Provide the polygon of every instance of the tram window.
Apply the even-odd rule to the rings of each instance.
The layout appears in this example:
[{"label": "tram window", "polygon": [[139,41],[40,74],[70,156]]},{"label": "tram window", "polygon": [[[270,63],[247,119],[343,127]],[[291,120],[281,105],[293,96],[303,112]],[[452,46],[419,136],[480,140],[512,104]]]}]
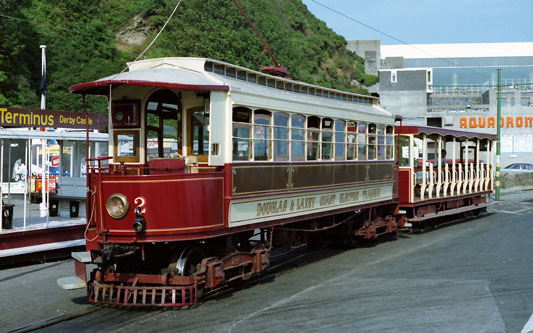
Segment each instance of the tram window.
[{"label": "tram window", "polygon": [[146,148],[146,157],[148,160],[152,158],[161,158],[172,155],[180,150],[181,140],[181,131],[179,119],[181,119],[181,102],[179,96],[169,90],[158,90],[149,97],[146,106],[145,130],[146,134],[145,142]]},{"label": "tram window", "polygon": [[334,127],[335,132],[334,136],[335,144],[335,160],[344,160],[345,158],[345,122],[342,120],[335,120]]},{"label": "tram window", "polygon": [[369,124],[368,127],[367,137],[368,143],[368,149],[367,156],[368,160],[375,160],[377,156],[376,155],[376,131],[377,129],[375,124]]},{"label": "tram window", "polygon": [[309,88],[309,94],[311,95],[315,95],[315,89],[313,88]]},{"label": "tram window", "polygon": [[284,90],[284,83],[281,81],[276,81],[276,88],[282,90]]},{"label": "tram window", "polygon": [[347,127],[347,141],[346,145],[347,155],[347,160],[355,160],[357,157],[357,141],[356,143],[357,135],[356,133],[357,129],[357,124],[354,122],[348,122]]},{"label": "tram window", "polygon": [[189,110],[190,124],[190,130],[189,141],[192,146],[190,148],[190,154],[200,156],[208,155],[209,149],[209,134],[208,130],[209,122],[209,113],[204,111],[204,107],[202,107]]},{"label": "tram window", "polygon": [[274,79],[268,79],[267,82],[267,86],[272,87],[270,88],[275,88],[275,85],[276,83]]},{"label": "tram window", "polygon": [[284,113],[278,112],[274,114],[274,160],[279,161],[288,161],[289,159],[288,127],[289,116]]},{"label": "tram window", "polygon": [[300,88],[300,92],[303,94],[308,94],[308,88],[304,86],[303,86],[301,87]]},{"label": "tram window", "polygon": [[322,121],[321,144],[321,160],[331,160],[333,157],[333,135],[332,131],[333,127],[333,120],[325,117]]},{"label": "tram window", "polygon": [[357,158],[359,160],[366,160],[367,158],[367,146],[366,135],[367,125],[364,123],[359,123],[357,129],[358,127],[357,143],[358,147]]},{"label": "tram window", "polygon": [[321,90],[316,90],[315,93],[316,96],[321,96],[319,97],[323,96],[323,94]]},{"label": "tram window", "polygon": [[211,72],[213,72],[213,63],[211,62],[206,62],[204,65],[204,70]]},{"label": "tram window", "polygon": [[320,155],[319,149],[320,131],[320,118],[318,117],[312,116],[307,118],[307,160],[317,160]]},{"label": "tram window", "polygon": [[126,131],[125,130],[121,131],[113,131],[114,151],[114,157],[116,162],[139,162],[139,132],[135,130]]},{"label": "tram window", "polygon": [[294,85],[293,87],[293,91],[297,93],[300,93],[300,86],[298,85]]},{"label": "tram window", "polygon": [[237,71],[237,77],[238,79],[246,81],[247,80],[246,73],[245,71]]},{"label": "tram window", "polygon": [[293,91],[292,84],[288,83],[285,83],[284,88],[286,91]]},{"label": "tram window", "polygon": [[[256,83],[257,79],[257,75],[255,74],[249,73],[248,76],[248,82]],[[264,77],[263,80],[264,82]],[[264,86],[264,83],[263,84]]]},{"label": "tram window", "polygon": [[385,141],[386,147],[386,156],[385,158],[389,160],[394,158],[394,130],[393,126],[387,126],[386,129],[386,139],[385,137],[386,143]]},{"label": "tram window", "polygon": [[401,134],[399,143],[400,145],[400,149],[399,156],[400,154],[399,163],[402,168],[403,167],[409,167],[410,165],[410,141],[408,136],[402,135]]},{"label": "tram window", "polygon": [[266,84],[266,78],[262,76],[261,75],[258,79],[258,83],[261,85],[265,86]]},{"label": "tram window", "polygon": [[224,65],[219,64],[215,64],[214,71],[215,73],[224,75]]},{"label": "tram window", "polygon": [[251,155],[250,156],[251,138],[251,110],[247,108],[243,107],[235,107],[233,110],[233,155],[233,160],[249,160]]},{"label": "tram window", "polygon": [[264,110],[256,110],[254,113],[254,160],[261,161],[270,160],[271,156],[270,149],[270,141],[271,139],[270,130],[271,112]]},{"label": "tram window", "polygon": [[415,137],[413,139],[413,153],[414,165],[415,167],[419,167],[423,152],[423,141],[421,138]]},{"label": "tram window", "polygon": [[304,125],[305,119],[302,115],[293,114],[291,117],[291,161],[303,161],[304,159]]},{"label": "tram window", "polygon": [[385,158],[385,126],[378,123],[377,128],[377,159],[380,160],[384,160]]}]

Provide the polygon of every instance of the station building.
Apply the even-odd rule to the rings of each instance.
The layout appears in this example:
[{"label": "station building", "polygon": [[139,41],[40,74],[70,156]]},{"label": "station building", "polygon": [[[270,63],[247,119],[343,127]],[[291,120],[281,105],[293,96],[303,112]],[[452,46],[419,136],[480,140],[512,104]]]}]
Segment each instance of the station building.
[{"label": "station building", "polygon": [[496,134],[497,96],[497,69],[501,67],[501,149],[502,167],[515,162],[533,162],[533,42],[515,43],[394,45],[380,45],[379,41],[348,41],[348,48],[364,58],[369,67],[368,73],[379,75],[379,82],[376,86],[370,87],[370,91],[379,95],[381,104],[391,112],[402,115],[404,124],[431,126]]}]

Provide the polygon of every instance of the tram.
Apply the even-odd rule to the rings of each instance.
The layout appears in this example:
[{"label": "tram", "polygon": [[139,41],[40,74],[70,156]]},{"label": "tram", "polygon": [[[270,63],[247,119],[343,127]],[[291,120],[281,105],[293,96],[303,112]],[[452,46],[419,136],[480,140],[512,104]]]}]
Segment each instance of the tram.
[{"label": "tram", "polygon": [[[83,96],[84,106],[86,94],[105,96],[109,103],[109,157],[88,160],[87,247],[97,268],[91,272],[88,290],[90,301],[131,306],[177,306],[194,304],[201,293],[235,280],[245,280],[267,268],[271,249],[293,249],[307,245],[317,234],[349,245],[356,239],[372,239],[385,234],[396,235],[399,216],[398,197],[398,168],[395,161],[395,117],[380,106],[377,98],[330,89],[267,74],[216,60],[203,58],[159,58],[128,63],[129,71],[95,81],[73,85],[69,91]],[[424,191],[429,184],[426,177]]]},{"label": "tram", "polygon": [[489,134],[420,126],[396,126],[397,141],[399,146],[399,201],[400,209],[406,213],[402,220],[402,226],[408,227],[421,228],[428,222],[440,217],[459,214],[473,213],[477,215],[491,205],[490,196],[494,187],[493,156],[493,147],[497,138],[494,134]]}]

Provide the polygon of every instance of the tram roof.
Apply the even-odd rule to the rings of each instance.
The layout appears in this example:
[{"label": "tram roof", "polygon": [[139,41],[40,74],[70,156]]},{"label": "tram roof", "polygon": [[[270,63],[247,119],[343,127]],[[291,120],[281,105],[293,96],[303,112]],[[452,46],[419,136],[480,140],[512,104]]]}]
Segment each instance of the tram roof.
[{"label": "tram roof", "polygon": [[495,140],[498,137],[494,134],[484,133],[479,132],[465,131],[446,129],[441,128],[437,127],[421,126],[396,126],[395,131],[396,134],[421,134],[432,135],[451,136],[459,138],[466,138],[470,139],[474,138],[487,139]]},{"label": "tram roof", "polygon": [[298,101],[306,104],[350,110],[349,109],[380,117],[391,117],[391,113],[379,106],[377,97],[352,93],[323,87],[285,78],[274,76],[216,60],[205,58],[174,57],[149,59],[128,63],[129,71],[106,77],[95,81],[77,84],[70,87],[69,90],[74,93],[100,95],[109,95],[109,85],[117,86],[121,85],[161,87],[171,89],[211,91],[232,91],[236,94],[247,93],[268,98]]}]

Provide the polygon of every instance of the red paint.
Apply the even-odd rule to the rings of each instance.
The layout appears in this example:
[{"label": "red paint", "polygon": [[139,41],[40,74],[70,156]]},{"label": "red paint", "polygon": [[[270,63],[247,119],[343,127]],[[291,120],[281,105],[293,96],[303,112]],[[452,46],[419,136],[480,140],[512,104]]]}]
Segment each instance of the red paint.
[{"label": "red paint", "polygon": [[410,187],[410,170],[401,170],[399,171],[398,180],[398,187],[399,201],[402,203],[408,203],[410,199],[409,195]]},{"label": "red paint", "polygon": [[[99,204],[96,219],[99,228],[107,229],[111,235],[126,235],[142,240],[164,235],[188,234],[213,229],[219,229],[224,227],[224,211],[223,206],[224,192],[224,179],[222,173],[207,173],[203,174],[166,174],[146,176],[128,176],[102,175],[102,180],[98,187]],[[109,216],[105,208],[107,198],[114,193],[120,193],[125,196],[130,206],[126,215],[120,219],[115,219]],[[136,234],[132,229],[132,224],[135,219],[135,200],[140,197],[145,199],[143,219],[144,217],[147,233]],[[103,221],[99,220],[103,217]]]},{"label": "red paint", "polygon": [[15,231],[7,233],[0,233],[0,250],[10,249],[31,246],[72,240],[83,239],[83,235],[86,225],[76,225],[74,226],[70,226],[54,228],[41,229],[22,231]]}]

